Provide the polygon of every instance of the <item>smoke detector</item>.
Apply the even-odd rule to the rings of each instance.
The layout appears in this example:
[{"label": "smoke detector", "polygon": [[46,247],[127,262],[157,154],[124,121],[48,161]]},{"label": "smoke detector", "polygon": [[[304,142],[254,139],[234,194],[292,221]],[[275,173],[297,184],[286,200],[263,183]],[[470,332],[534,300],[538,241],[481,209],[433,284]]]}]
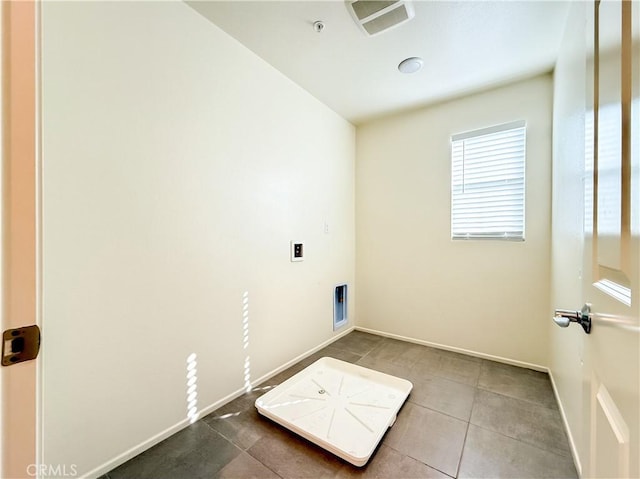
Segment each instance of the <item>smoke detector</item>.
[{"label": "smoke detector", "polygon": [[346,0],[348,10],[356,23],[366,35],[373,36],[398,26],[410,20],[414,17],[414,8],[410,1],[403,0]]}]

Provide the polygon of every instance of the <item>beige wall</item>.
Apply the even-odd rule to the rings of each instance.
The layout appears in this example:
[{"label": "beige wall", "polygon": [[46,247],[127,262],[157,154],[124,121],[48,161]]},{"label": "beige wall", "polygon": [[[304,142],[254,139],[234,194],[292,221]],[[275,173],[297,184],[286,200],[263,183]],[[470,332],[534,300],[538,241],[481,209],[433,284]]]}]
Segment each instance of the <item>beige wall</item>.
[{"label": "beige wall", "polygon": [[[198,409],[205,409],[242,390],[247,356],[253,381],[332,338],[332,297],[334,285],[347,282],[353,291],[355,258],[354,195],[355,128],[181,2],[43,2],[43,159],[44,163],[43,276],[43,399],[44,463],[76,465],[78,474],[105,471],[186,423],[186,358],[197,353]],[[289,240],[306,240],[306,261],[289,262]],[[245,291],[249,300],[249,348],[244,350],[243,303]],[[353,323],[355,310],[351,299],[349,315]]]},{"label": "beige wall", "polygon": [[[552,80],[548,74],[490,91],[374,122],[358,127],[356,187],[358,326],[444,346],[541,366],[547,365],[547,351],[549,292]],[[453,134],[516,120],[527,120],[526,210],[526,242],[477,241],[451,241],[450,236],[450,138]]]}]

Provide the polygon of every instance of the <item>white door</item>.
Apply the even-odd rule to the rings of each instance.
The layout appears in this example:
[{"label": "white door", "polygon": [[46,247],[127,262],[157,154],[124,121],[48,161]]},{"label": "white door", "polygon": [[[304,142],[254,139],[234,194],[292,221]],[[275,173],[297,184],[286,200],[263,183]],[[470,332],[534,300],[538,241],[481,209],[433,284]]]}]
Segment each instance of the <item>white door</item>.
[{"label": "white door", "polygon": [[[0,96],[2,108],[2,168],[0,193],[2,212],[1,232],[2,246],[0,255],[2,304],[0,323],[2,331],[36,324],[36,89],[36,12],[34,2],[5,2],[0,3],[2,88]],[[0,439],[1,443],[0,478],[26,478],[36,476],[36,361],[31,360],[0,367],[0,390],[2,407],[0,411]],[[3,358],[12,359],[13,355],[6,354]],[[5,347],[5,353],[14,349]]]},{"label": "white door", "polygon": [[587,425],[589,458],[585,465],[584,477],[620,478],[640,477],[640,274],[640,113],[639,109],[640,87],[640,3],[636,1],[604,0],[589,8],[588,34],[594,39],[588,61],[593,76],[587,89],[588,102],[593,108],[586,121],[594,126],[587,129],[587,139],[593,147],[587,146],[587,171],[591,171],[585,189],[585,216],[583,276],[583,298],[585,303],[590,303],[593,321],[591,334],[583,336],[584,360],[583,375],[583,423]]}]

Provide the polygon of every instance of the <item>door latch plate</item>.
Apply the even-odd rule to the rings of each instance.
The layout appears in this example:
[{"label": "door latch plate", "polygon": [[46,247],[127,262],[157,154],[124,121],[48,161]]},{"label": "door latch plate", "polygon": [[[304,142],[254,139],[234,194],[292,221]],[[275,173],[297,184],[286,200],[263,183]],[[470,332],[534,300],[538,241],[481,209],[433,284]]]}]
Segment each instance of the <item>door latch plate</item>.
[{"label": "door latch plate", "polygon": [[21,362],[31,360],[36,358],[39,352],[40,346],[40,328],[36,325],[10,329],[3,332],[2,349],[2,366],[9,366]]}]

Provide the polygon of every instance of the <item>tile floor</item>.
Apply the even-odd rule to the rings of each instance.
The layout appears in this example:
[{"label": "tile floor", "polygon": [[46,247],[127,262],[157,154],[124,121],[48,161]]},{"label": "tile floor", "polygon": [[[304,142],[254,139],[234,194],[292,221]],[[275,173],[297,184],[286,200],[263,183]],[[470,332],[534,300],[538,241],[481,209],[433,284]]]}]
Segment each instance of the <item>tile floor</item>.
[{"label": "tile floor", "polygon": [[355,467],[262,417],[255,411],[254,402],[264,391],[254,391],[235,400],[105,475],[102,479],[295,478],[469,478],[577,478],[567,440],[548,376],[542,373],[355,331],[269,380],[265,385],[276,385],[321,357],[329,356],[409,379],[415,387],[398,415],[396,423],[389,429],[368,464],[362,468]]}]

